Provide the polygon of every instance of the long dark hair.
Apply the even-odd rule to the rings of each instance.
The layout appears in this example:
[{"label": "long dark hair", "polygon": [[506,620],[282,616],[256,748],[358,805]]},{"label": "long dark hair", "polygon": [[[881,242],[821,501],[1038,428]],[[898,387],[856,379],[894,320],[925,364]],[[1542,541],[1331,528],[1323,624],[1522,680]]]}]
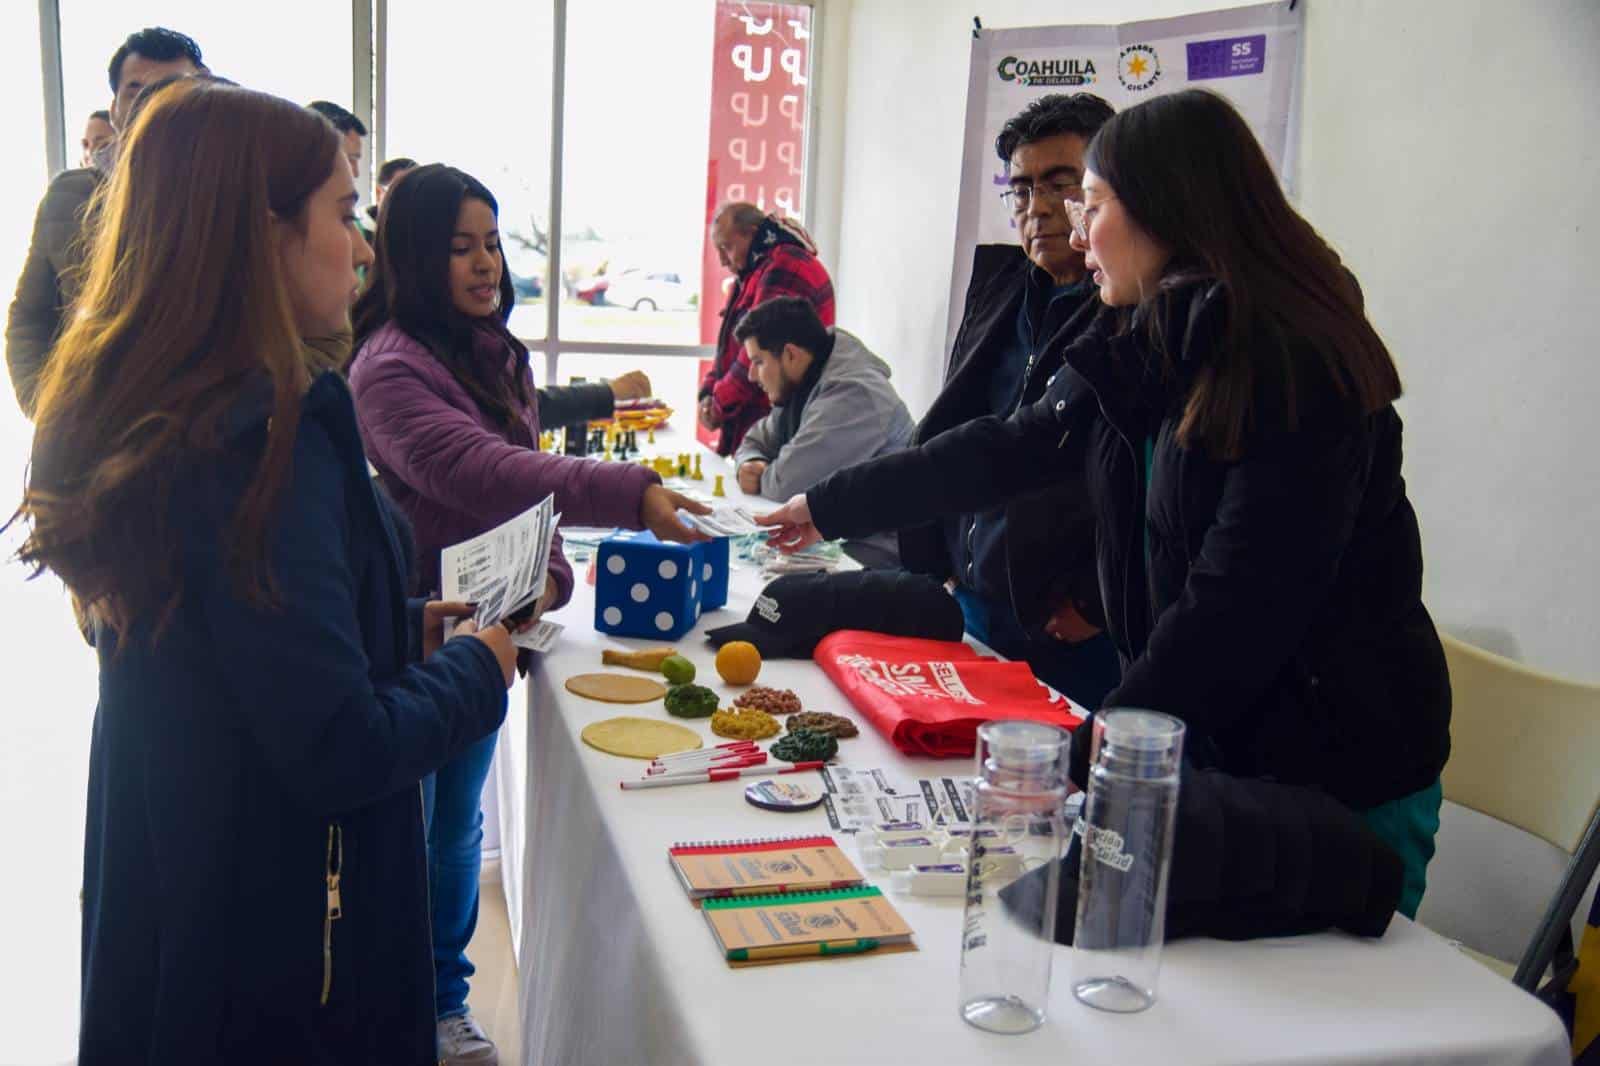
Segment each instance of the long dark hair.
[{"label": "long dark hair", "polygon": [[1400,396],[1400,378],[1391,356],[1364,314],[1360,289],[1335,252],[1286,199],[1264,153],[1245,121],[1224,98],[1204,90],[1186,90],[1148,100],[1111,118],[1088,144],[1085,167],[1107,181],[1134,221],[1174,252],[1166,275],[1151,297],[1153,313],[1139,317],[1151,323],[1157,348],[1170,350],[1169,338],[1159,336],[1173,290],[1204,280],[1221,283],[1228,317],[1219,348],[1201,368],[1187,399],[1177,436],[1184,445],[1201,444],[1219,458],[1238,458],[1248,430],[1266,413],[1253,410],[1263,394],[1282,398],[1283,410],[1272,415],[1293,427],[1304,367],[1297,365],[1291,340],[1308,343],[1322,359],[1335,387],[1371,414]]},{"label": "long dark hair", "polygon": [[[374,265],[368,271],[365,287],[352,312],[355,352],[379,329],[390,321],[424,345],[452,374],[487,416],[510,431],[521,425],[522,411],[533,403],[529,385],[529,352],[505,327],[515,304],[515,293],[502,249],[498,314],[480,320],[464,315],[455,307],[450,294],[449,275],[452,239],[462,202],[470,198],[485,202],[498,218],[498,204],[489,189],[466,172],[441,164],[428,164],[406,173],[386,194],[378,218]],[[511,375],[500,364],[486,365],[475,353],[473,331],[485,327],[499,335],[515,356]]]},{"label": "long dark hair", "polygon": [[267,557],[267,528],[290,468],[304,390],[310,378],[286,283],[272,249],[272,216],[304,228],[306,203],[340,163],[338,136],[320,117],[284,100],[212,79],[184,78],[150,94],[126,131],[118,165],[101,193],[83,286],[41,380],[27,493],[18,513],[32,528],[18,556],[26,563],[58,573],[78,601],[120,634],[137,622],[156,640],[179,605],[182,572],[168,502],[187,458],[219,448],[225,417],[245,391],[269,380],[272,412],[261,454],[228,533],[227,558],[245,599],[262,606],[275,602]]}]

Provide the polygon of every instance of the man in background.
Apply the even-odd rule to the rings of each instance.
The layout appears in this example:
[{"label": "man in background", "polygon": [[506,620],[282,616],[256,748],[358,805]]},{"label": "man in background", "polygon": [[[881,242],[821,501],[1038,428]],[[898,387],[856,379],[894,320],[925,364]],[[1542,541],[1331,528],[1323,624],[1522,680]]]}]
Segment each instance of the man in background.
[{"label": "man in background", "polygon": [[111,124],[110,112],[106,110],[96,110],[89,116],[81,142],[80,168],[93,168],[96,155],[113,144],[115,137],[115,131]]},{"label": "man in background", "polygon": [[771,410],[767,396],[750,376],[747,351],[733,333],[740,320],[752,308],[778,296],[795,296],[810,302],[825,326],[834,324],[834,296],[831,279],[818,258],[816,246],[802,228],[792,220],[765,214],[753,203],[729,203],[713,219],[711,238],[723,267],[736,274],[719,331],[714,364],[702,380],[699,392],[699,420],[708,429],[720,429],[718,454],[732,456],[749,427]]},{"label": "man in background", "polygon": [[[30,246],[9,312],[5,329],[6,359],[19,405],[29,418],[33,415],[38,382],[77,285],[78,267],[86,250],[82,238],[86,209],[94,192],[115,165],[116,143],[115,136],[91,152],[91,165],[61,172],[52,180],[37,210]],[[200,73],[205,70],[199,45],[187,35],[159,26],[132,33],[114,53],[107,70],[113,98],[107,117],[114,134],[125,128],[132,105],[144,88],[166,78]]]},{"label": "man in background", "polygon": [[385,161],[378,170],[376,177],[374,203],[367,208],[365,213],[369,221],[361,226],[368,241],[375,246],[378,213],[385,197],[392,184],[407,172],[419,166],[416,161],[407,157],[400,157]]},{"label": "man in background", "polygon": [[353,113],[337,104],[322,99],[307,104],[308,108],[323,115],[341,135],[343,153],[353,176],[359,179],[361,162],[368,130],[365,124]]},{"label": "man in background", "polygon": [[[772,411],[748,429],[734,456],[740,490],[780,501],[804,492],[836,470],[906,447],[914,431],[914,421],[890,382],[891,368],[850,332],[826,327],[809,301],[798,297],[777,297],[754,308],[741,319],[733,334],[746,350],[752,374],[772,404]],[[886,533],[844,546],[863,566],[898,566],[893,533]]]}]

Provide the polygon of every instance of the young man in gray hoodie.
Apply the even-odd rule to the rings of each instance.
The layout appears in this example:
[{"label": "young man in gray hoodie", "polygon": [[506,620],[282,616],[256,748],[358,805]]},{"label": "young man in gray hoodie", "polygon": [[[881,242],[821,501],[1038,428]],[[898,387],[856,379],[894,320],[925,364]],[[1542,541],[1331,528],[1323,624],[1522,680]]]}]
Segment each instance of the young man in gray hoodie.
[{"label": "young man in gray hoodie", "polygon": [[[908,446],[916,426],[890,382],[891,368],[847,331],[825,327],[812,304],[796,297],[778,297],[753,308],[738,325],[734,335],[750,355],[751,375],[773,403],[773,410],[750,428],[734,454],[739,487],[745,492],[781,501],[804,491],[834,471]],[[899,562],[892,535],[881,535],[845,546],[864,565],[893,566]]]}]

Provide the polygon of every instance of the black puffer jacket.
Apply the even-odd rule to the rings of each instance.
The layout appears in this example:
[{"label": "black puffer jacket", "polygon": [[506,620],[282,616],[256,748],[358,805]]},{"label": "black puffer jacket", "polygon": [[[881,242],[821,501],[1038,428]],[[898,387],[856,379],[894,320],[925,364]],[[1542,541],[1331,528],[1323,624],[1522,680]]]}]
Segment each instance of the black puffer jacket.
[{"label": "black puffer jacket", "polygon": [[[1187,749],[1194,764],[1243,776],[1317,785],[1358,811],[1405,796],[1434,782],[1448,757],[1449,685],[1442,649],[1420,595],[1422,564],[1418,527],[1401,478],[1401,423],[1392,407],[1364,416],[1313,368],[1300,380],[1298,424],[1292,429],[1267,414],[1278,408],[1265,401],[1239,461],[1223,462],[1176,442],[1175,431],[1189,384],[1211,356],[1220,335],[1221,293],[1190,290],[1176,299],[1170,336],[1181,337],[1171,373],[1160,373],[1134,333],[1112,336],[1096,327],[1066,350],[1065,365],[1041,400],[1008,419],[977,419],[907,451],[840,472],[807,493],[815,524],[829,538],[925,521],[937,514],[984,508],[1083,470],[1097,514],[1097,555],[1107,626],[1123,658],[1124,677],[1102,706],[1137,706],[1171,713],[1188,723]],[[1309,368],[1319,364],[1303,345],[1291,344]]]},{"label": "black puffer jacket", "polygon": [[[1019,627],[1037,629],[1064,603],[1071,602],[1086,619],[1101,621],[1100,597],[1094,569],[1094,522],[1080,471],[1005,501],[1005,586]],[[944,386],[917,427],[913,443],[919,445],[967,421],[992,414],[987,391],[997,363],[1015,341],[1019,312],[1033,275],[1044,276],[1017,245],[979,245],[975,251],[972,277]],[[972,514],[949,514],[937,521],[899,530],[900,560],[907,569],[945,579],[955,576],[971,587],[982,587],[963,573],[949,546],[953,534],[971,533]],[[1029,353],[1021,394],[1022,406],[1039,400],[1051,375],[1060,368],[1065,347],[1091,323],[1098,300],[1090,295],[1089,302],[1048,316],[1040,325],[1038,349]]]}]

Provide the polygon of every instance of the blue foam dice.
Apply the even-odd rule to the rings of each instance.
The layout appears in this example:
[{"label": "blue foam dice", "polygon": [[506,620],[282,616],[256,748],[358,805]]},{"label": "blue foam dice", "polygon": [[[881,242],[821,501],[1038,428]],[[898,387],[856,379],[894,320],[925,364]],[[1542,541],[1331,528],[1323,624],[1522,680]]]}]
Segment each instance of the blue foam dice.
[{"label": "blue foam dice", "polygon": [[723,607],[727,603],[729,582],[730,538],[723,537],[694,545],[702,554],[699,564],[701,571],[701,597],[703,610],[709,611]]},{"label": "blue foam dice", "polygon": [[726,539],[691,545],[663,543],[648,531],[623,531],[602,540],[596,555],[595,629],[609,634],[663,640],[676,640],[695,626],[703,610],[722,606],[726,602],[728,578],[728,545]]}]

